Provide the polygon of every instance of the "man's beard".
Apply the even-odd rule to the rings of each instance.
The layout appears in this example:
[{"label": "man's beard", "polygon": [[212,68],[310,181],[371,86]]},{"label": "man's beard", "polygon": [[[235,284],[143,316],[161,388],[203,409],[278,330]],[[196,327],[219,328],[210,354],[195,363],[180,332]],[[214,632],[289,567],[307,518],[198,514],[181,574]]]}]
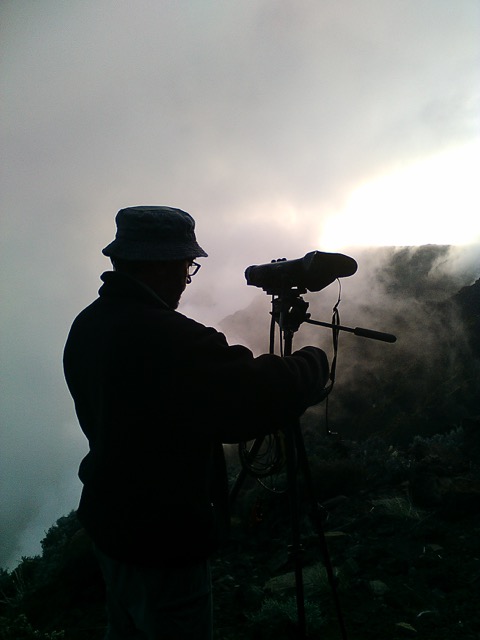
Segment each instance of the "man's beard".
[{"label": "man's beard", "polygon": [[166,286],[161,288],[158,292],[158,294],[162,299],[170,308],[175,310],[178,308],[181,297],[185,289],[185,283],[184,279],[180,282],[171,282]]}]

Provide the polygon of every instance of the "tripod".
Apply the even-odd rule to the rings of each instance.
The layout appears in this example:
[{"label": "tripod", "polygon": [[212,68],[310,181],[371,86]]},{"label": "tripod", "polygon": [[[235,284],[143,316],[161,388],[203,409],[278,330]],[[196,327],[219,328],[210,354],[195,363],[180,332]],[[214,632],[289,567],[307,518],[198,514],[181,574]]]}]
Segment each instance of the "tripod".
[{"label": "tripod", "polygon": [[[324,563],[334,602],[342,640],[347,640],[347,634],[337,590],[336,580],[323,528],[323,520],[320,507],[314,496],[313,484],[299,419],[295,419],[285,428],[284,433],[287,485],[291,526],[291,537],[290,554],[294,564],[297,617],[298,638],[302,640],[307,638],[307,626],[305,606],[302,557],[303,551],[301,539],[298,471],[302,471],[310,510],[309,516],[319,540]],[[283,356],[292,355],[293,336],[303,322],[332,327],[335,353],[330,375],[331,385],[325,389],[324,399],[332,389],[335,377],[336,353],[338,342],[338,331],[345,330],[360,336],[391,342],[396,340],[395,336],[366,329],[343,327],[337,322],[331,324],[311,320],[307,312],[308,304],[300,296],[306,290],[288,289],[276,297],[272,296],[272,323],[270,333],[270,352],[273,353],[274,344],[275,321],[279,325],[283,342],[281,346]],[[248,472],[244,465],[230,493],[230,505],[234,501]],[[255,440],[248,453],[249,459],[254,459],[261,449],[264,437]],[[333,320],[339,320],[336,303]]]}]

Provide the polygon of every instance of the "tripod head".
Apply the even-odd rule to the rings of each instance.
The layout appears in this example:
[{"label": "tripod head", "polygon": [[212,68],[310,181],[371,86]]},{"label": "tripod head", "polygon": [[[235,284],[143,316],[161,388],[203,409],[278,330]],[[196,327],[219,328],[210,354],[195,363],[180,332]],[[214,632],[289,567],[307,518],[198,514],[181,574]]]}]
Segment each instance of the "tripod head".
[{"label": "tripod head", "polygon": [[301,324],[309,319],[310,315],[307,311],[309,304],[299,294],[298,290],[291,289],[283,294],[272,299],[272,315],[273,319],[279,326],[282,331],[294,333],[298,330]]}]

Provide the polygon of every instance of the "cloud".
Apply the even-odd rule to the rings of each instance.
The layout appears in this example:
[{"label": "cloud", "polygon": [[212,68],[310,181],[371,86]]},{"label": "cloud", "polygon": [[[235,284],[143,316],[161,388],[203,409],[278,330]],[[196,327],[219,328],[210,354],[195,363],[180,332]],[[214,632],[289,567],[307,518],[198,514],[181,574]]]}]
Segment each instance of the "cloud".
[{"label": "cloud", "polygon": [[[168,204],[190,210],[197,220],[199,241],[211,254],[184,299],[183,311],[216,326],[223,317],[249,305],[260,293],[244,285],[244,267],[280,257],[297,258],[318,247],[326,217],[340,211],[354,187],[421,158],[468,143],[478,131],[478,4],[472,1],[408,3],[311,1],[197,2],[98,0],[79,3],[8,1],[2,3],[3,117],[1,136],[3,149],[1,247],[3,300],[2,313],[2,486],[4,490],[0,527],[8,533],[0,564],[17,559],[25,538],[39,532],[74,506],[76,469],[86,444],[75,430],[73,408],[62,378],[61,351],[73,316],[94,298],[99,285],[98,275],[110,265],[99,252],[114,236],[114,215],[123,205]],[[456,258],[458,269],[467,258],[459,254]]]}]

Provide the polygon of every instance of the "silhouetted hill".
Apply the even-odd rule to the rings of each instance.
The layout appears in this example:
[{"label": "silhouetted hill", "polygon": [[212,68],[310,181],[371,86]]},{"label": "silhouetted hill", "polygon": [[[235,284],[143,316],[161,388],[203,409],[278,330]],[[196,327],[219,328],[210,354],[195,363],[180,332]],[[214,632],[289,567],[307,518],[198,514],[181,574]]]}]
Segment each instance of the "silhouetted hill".
[{"label": "silhouetted hill", "polygon": [[459,307],[463,323],[469,335],[469,340],[472,350],[476,357],[480,357],[480,278],[473,285],[463,287],[454,297],[455,304]]}]

